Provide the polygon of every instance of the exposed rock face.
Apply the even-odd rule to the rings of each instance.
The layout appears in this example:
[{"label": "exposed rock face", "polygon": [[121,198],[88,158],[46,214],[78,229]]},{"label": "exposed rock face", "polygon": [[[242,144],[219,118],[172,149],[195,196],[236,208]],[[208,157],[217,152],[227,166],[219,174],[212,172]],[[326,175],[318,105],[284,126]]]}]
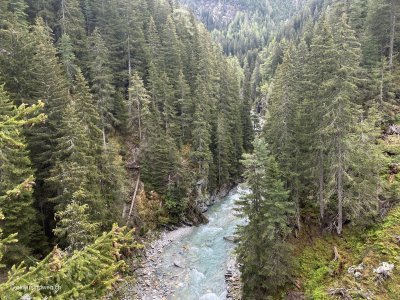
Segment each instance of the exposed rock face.
[{"label": "exposed rock face", "polygon": [[364,269],[364,264],[362,263],[357,266],[352,266],[348,268],[348,274],[351,274],[354,278],[358,279],[362,277],[362,273]]},{"label": "exposed rock face", "polygon": [[240,273],[238,265],[235,257],[232,257],[230,261],[228,263],[228,270],[225,275],[225,279],[227,287],[227,299],[232,300],[241,300],[242,298],[242,284],[240,278]]},{"label": "exposed rock face", "polygon": [[201,213],[203,213],[207,212],[210,206],[211,206],[221,199],[225,198],[229,193],[232,189],[232,185],[226,185],[222,187],[217,191],[211,195],[206,195],[206,186],[204,186],[205,182],[201,180],[197,183],[197,187],[196,192],[197,193],[196,202],[198,209]]},{"label": "exposed rock face", "polygon": [[374,269],[374,273],[376,273],[377,279],[378,280],[382,281],[387,280],[390,276],[394,268],[394,264],[393,264],[386,262],[382,262],[379,266],[378,268]]}]

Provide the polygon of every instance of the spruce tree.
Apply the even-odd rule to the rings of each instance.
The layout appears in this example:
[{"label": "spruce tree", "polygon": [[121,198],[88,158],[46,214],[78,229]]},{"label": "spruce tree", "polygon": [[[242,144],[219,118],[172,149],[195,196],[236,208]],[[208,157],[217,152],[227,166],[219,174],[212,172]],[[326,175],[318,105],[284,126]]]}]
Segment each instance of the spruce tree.
[{"label": "spruce tree", "polygon": [[247,219],[246,225],[240,226],[237,231],[239,243],[236,249],[240,265],[243,288],[243,297],[251,299],[265,299],[266,296],[271,295],[288,282],[290,274],[291,258],[291,253],[287,238],[291,231],[288,220],[293,211],[293,204],[288,199],[288,192],[284,187],[284,183],[280,180],[281,174],[277,163],[267,148],[267,144],[264,139],[256,139],[253,144],[254,150],[253,154],[245,154],[243,162],[245,169],[244,174],[250,193],[242,197],[238,202],[239,215]]},{"label": "spruce tree", "polygon": [[65,71],[65,73],[71,86],[73,85],[73,82],[76,75],[79,67],[77,65],[75,54],[74,54],[72,42],[70,36],[67,34],[63,34],[60,39],[59,42],[59,51],[61,58],[61,63],[63,64]]},{"label": "spruce tree", "polygon": [[[42,260],[27,270],[23,264],[12,269],[9,276],[5,282],[0,285],[0,291],[1,295],[6,295],[12,299],[19,299],[26,296],[27,291],[24,289],[17,289],[14,287],[24,286],[28,283],[32,286],[52,286],[54,289],[33,289],[29,290],[29,296],[39,299],[47,298],[62,299],[83,299],[92,298],[99,299],[106,296],[120,278],[120,274],[125,270],[126,266],[122,255],[125,250],[131,251],[139,248],[142,246],[133,240],[133,231],[129,231],[124,227],[113,226],[111,230],[102,234],[92,243],[80,250],[69,253],[62,251],[60,248],[56,247]],[[7,238],[5,242],[10,242],[10,238]],[[0,241],[0,246],[1,244],[5,241]]]},{"label": "spruce tree", "polygon": [[325,113],[324,108],[327,107],[334,86],[330,85],[326,86],[322,83],[331,81],[335,71],[336,65],[333,36],[332,31],[326,19],[326,16],[322,16],[316,27],[312,41],[309,62],[306,66],[306,80],[307,88],[305,95],[303,112],[309,112],[312,116],[311,121],[309,117],[307,129],[309,133],[307,142],[310,149],[310,173],[315,176],[316,188],[316,196],[319,208],[319,215],[321,224],[323,224],[326,216],[326,208],[327,202],[326,198],[327,194],[326,187],[326,147],[326,135],[323,129],[323,117]]},{"label": "spruce tree", "polygon": [[24,1],[17,1],[2,1],[0,8],[0,48],[2,49],[0,53],[0,74],[1,80],[5,83],[5,87],[12,97],[16,104],[20,104],[26,101],[29,94],[29,86],[31,78],[26,66],[32,64],[31,55],[33,50],[29,32],[29,26],[26,13],[27,8]]},{"label": "spruce tree", "polygon": [[82,249],[93,241],[98,231],[99,223],[93,223],[89,221],[89,216],[87,211],[90,207],[86,204],[82,205],[77,202],[73,201],[67,205],[65,210],[56,213],[55,216],[59,221],[56,228],[54,229],[54,233],[57,237],[62,238],[66,237],[67,242],[69,246],[67,247],[72,251]]},{"label": "spruce tree", "polygon": [[32,250],[39,250],[35,247],[42,245],[43,237],[41,234],[39,225],[37,224],[38,218],[37,212],[34,208],[33,189],[35,183],[34,174],[28,152],[25,138],[23,134],[24,125],[28,123],[32,124],[40,122],[44,120],[44,115],[38,115],[32,118],[30,115],[42,107],[42,104],[33,106],[29,108],[22,105],[18,108],[14,106],[4,90],[3,86],[0,86],[0,206],[6,218],[2,222],[2,230],[5,235],[10,235],[14,233],[18,233],[18,242],[7,247],[6,255],[7,263],[17,263],[28,256],[32,254]]},{"label": "spruce tree", "polygon": [[301,131],[300,116],[302,100],[299,85],[302,78],[301,74],[296,73],[302,66],[295,66],[295,60],[302,58],[296,57],[297,51],[293,44],[289,44],[286,49],[282,63],[277,68],[274,79],[271,86],[271,90],[268,95],[269,99],[269,104],[265,126],[267,139],[270,143],[272,151],[276,157],[284,177],[285,185],[291,192],[290,197],[296,205],[296,216],[298,230],[301,226],[300,217],[300,173],[305,173],[303,169],[298,164],[306,157],[300,157],[301,145]]},{"label": "spruce tree", "polygon": [[48,233],[53,221],[52,214],[54,205],[48,200],[56,195],[55,188],[46,181],[50,176],[50,171],[54,166],[55,160],[56,141],[61,135],[61,120],[60,116],[64,114],[68,100],[68,82],[61,65],[58,60],[57,56],[57,52],[53,44],[50,30],[39,17],[32,29],[31,38],[34,51],[32,57],[32,62],[31,67],[28,72],[31,78],[28,87],[29,91],[28,104],[41,99],[45,105],[44,111],[47,116],[47,121],[32,128],[27,128],[27,138],[31,155],[31,159],[36,172],[35,174],[36,180],[35,191],[36,205],[41,213],[43,225]]},{"label": "spruce tree", "polygon": [[181,71],[177,83],[176,91],[177,95],[178,107],[178,118],[179,118],[178,122],[180,126],[181,135],[179,138],[178,144],[186,144],[190,143],[191,137],[191,125],[193,122],[194,107],[193,98],[191,94],[190,86],[189,85],[182,70]]},{"label": "spruce tree", "polygon": [[[360,107],[355,103],[354,98],[357,93],[357,82],[355,79],[359,73],[360,55],[361,54],[360,45],[355,37],[354,32],[347,23],[347,16],[344,14],[338,17],[334,25],[335,41],[336,74],[331,81],[327,81],[324,86],[335,90],[325,110],[324,118],[325,122],[324,129],[330,140],[329,145],[328,161],[330,165],[331,176],[328,180],[337,198],[338,215],[337,224],[337,233],[341,234],[344,220],[346,200],[349,201],[346,188],[346,181],[350,178],[349,173],[352,156],[350,148],[356,146],[348,140],[356,133],[354,131],[357,125],[357,119],[361,114]],[[357,147],[363,147],[362,142]]]},{"label": "spruce tree", "polygon": [[212,154],[210,149],[211,139],[211,129],[208,120],[210,114],[209,99],[206,88],[201,82],[196,93],[197,94],[193,121],[192,140],[192,150],[191,157],[196,166],[196,179],[200,187],[198,197],[202,198],[206,196],[208,192],[208,180],[210,173],[210,165],[212,161]]},{"label": "spruce tree", "polygon": [[101,131],[98,126],[100,122],[97,109],[86,82],[79,69],[74,82],[74,87],[71,92],[70,101],[61,118],[61,137],[57,139],[57,146],[54,154],[57,158],[57,162],[51,172],[52,176],[48,181],[57,187],[57,193],[53,200],[57,203],[56,211],[64,210],[69,203],[74,199],[84,204],[88,204],[92,213],[91,215],[94,220],[102,220],[107,210],[104,200],[101,196],[100,185],[100,175],[98,167],[101,161]]},{"label": "spruce tree", "polygon": [[80,4],[79,0],[62,0],[57,3],[58,11],[57,37],[60,37],[64,35],[68,35],[71,39],[72,45],[73,50],[76,55],[80,67],[83,67],[84,62],[87,58],[87,37],[85,27],[85,20]]},{"label": "spruce tree", "polygon": [[167,21],[162,31],[162,45],[163,55],[165,63],[165,70],[168,76],[172,82],[175,87],[176,85],[176,80],[178,79],[180,70],[182,68],[181,59],[181,55],[180,51],[181,47],[176,31],[175,24],[172,18],[172,16],[168,16]]},{"label": "spruce tree", "polygon": [[143,128],[142,122],[143,124],[142,115],[142,110],[143,106],[149,107],[150,103],[150,97],[147,91],[144,86],[144,84],[140,77],[138,73],[135,72],[131,78],[129,90],[129,99],[127,104],[128,114],[128,130],[132,131],[137,128],[138,132],[138,138],[140,142],[143,137],[143,131],[142,126]]},{"label": "spruce tree", "polygon": [[113,125],[118,124],[118,120],[114,117],[114,97],[117,95],[113,84],[113,78],[110,66],[110,54],[105,42],[102,37],[100,31],[97,27],[93,32],[89,40],[90,57],[89,68],[90,80],[93,97],[97,104],[98,111],[101,119],[101,127],[103,139],[103,148],[107,142],[107,133],[111,131],[113,127]]}]

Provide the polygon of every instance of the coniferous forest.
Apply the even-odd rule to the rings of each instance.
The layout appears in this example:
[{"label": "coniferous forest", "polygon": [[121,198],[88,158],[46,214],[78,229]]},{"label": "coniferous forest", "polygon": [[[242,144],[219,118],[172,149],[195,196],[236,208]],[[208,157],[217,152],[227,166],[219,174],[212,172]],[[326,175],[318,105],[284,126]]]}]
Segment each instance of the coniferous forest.
[{"label": "coniferous forest", "polygon": [[[223,0],[0,0],[0,299],[254,299],[400,299],[400,2],[396,0]],[[206,212],[236,191],[237,184],[246,190],[234,204],[235,217],[244,221],[236,226],[232,246],[237,276],[227,283],[227,293],[208,298],[213,286],[206,287],[207,293],[163,294],[159,297],[129,289],[127,285],[157,291],[164,279],[149,283],[149,273],[158,273],[159,264],[147,269],[153,249],[158,260],[167,255],[153,243],[160,235],[195,227],[213,226],[215,216]],[[208,251],[212,264],[215,247],[220,247],[210,236],[204,249],[196,245],[196,251]],[[197,270],[174,259],[170,268]],[[190,252],[190,242],[186,241],[178,255]],[[221,267],[222,281],[231,276]],[[170,239],[168,244],[179,244],[179,240]]]}]

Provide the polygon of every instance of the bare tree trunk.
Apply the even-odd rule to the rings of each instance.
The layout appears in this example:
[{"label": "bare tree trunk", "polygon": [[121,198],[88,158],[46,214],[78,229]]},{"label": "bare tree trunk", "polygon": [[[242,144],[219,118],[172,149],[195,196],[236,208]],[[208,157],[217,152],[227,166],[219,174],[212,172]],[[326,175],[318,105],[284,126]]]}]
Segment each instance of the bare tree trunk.
[{"label": "bare tree trunk", "polygon": [[102,129],[103,143],[103,149],[107,148],[106,147],[106,136],[105,129],[104,125]]},{"label": "bare tree trunk", "polygon": [[130,35],[128,35],[128,70],[129,78],[130,80],[132,73],[131,75],[132,71],[131,59],[130,44]]},{"label": "bare tree trunk", "polygon": [[137,104],[138,116],[138,121],[139,137],[139,141],[143,140],[142,139],[141,117],[141,109],[139,97],[138,98]]},{"label": "bare tree trunk", "polygon": [[128,216],[128,222],[130,218],[131,217],[135,201],[139,185],[140,179],[140,175],[139,173],[137,180],[135,188],[134,194],[132,198],[131,204]]},{"label": "bare tree trunk", "polygon": [[379,106],[380,104],[380,109],[382,109],[383,103],[383,98],[384,82],[384,61],[382,58],[381,78],[380,87],[380,101]]},{"label": "bare tree trunk", "polygon": [[65,32],[65,15],[66,5],[65,0],[62,0],[61,3],[61,15],[62,13],[61,22],[61,33],[64,34]]},{"label": "bare tree trunk", "polygon": [[[128,89],[132,88],[131,87],[131,76],[132,70],[131,61],[130,42],[130,36],[128,35],[127,43],[128,57],[128,73],[129,77],[128,82]],[[129,116],[133,115],[132,114],[132,96],[130,90],[128,90],[128,108]]]},{"label": "bare tree trunk", "polygon": [[298,187],[296,187],[295,192],[295,196],[296,214],[296,220],[299,233],[301,230],[301,219],[300,204],[300,200],[299,196]]},{"label": "bare tree trunk", "polygon": [[395,9],[394,0],[392,0],[391,3],[391,31],[390,36],[389,55],[389,68],[392,69],[393,65],[394,46],[395,35],[396,19]]},{"label": "bare tree trunk", "polygon": [[342,144],[340,140],[339,139],[338,152],[338,159],[337,180],[337,184],[338,204],[338,221],[337,232],[339,235],[342,233],[343,223],[343,172],[343,153]]},{"label": "bare tree trunk", "polygon": [[323,155],[323,151],[321,148],[319,151],[318,165],[319,177],[319,202],[320,212],[321,224],[323,223],[324,217],[325,204],[324,203],[324,170]]}]

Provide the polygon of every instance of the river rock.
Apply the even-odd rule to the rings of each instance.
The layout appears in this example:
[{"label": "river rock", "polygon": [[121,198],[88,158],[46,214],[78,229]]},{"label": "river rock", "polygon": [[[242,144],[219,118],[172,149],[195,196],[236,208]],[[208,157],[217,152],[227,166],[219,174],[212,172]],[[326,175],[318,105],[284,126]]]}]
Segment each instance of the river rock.
[{"label": "river rock", "polygon": [[237,264],[236,257],[232,256],[228,262],[227,268],[227,272],[225,274],[225,280],[227,287],[227,292],[226,299],[233,300],[241,300],[242,298],[242,284],[240,278],[240,272]]},{"label": "river rock", "polygon": [[184,269],[184,267],[182,263],[178,261],[174,261],[173,265],[176,267],[183,269]]},{"label": "river rock", "polygon": [[235,237],[233,236],[224,236],[223,239],[230,242],[235,242]]}]

